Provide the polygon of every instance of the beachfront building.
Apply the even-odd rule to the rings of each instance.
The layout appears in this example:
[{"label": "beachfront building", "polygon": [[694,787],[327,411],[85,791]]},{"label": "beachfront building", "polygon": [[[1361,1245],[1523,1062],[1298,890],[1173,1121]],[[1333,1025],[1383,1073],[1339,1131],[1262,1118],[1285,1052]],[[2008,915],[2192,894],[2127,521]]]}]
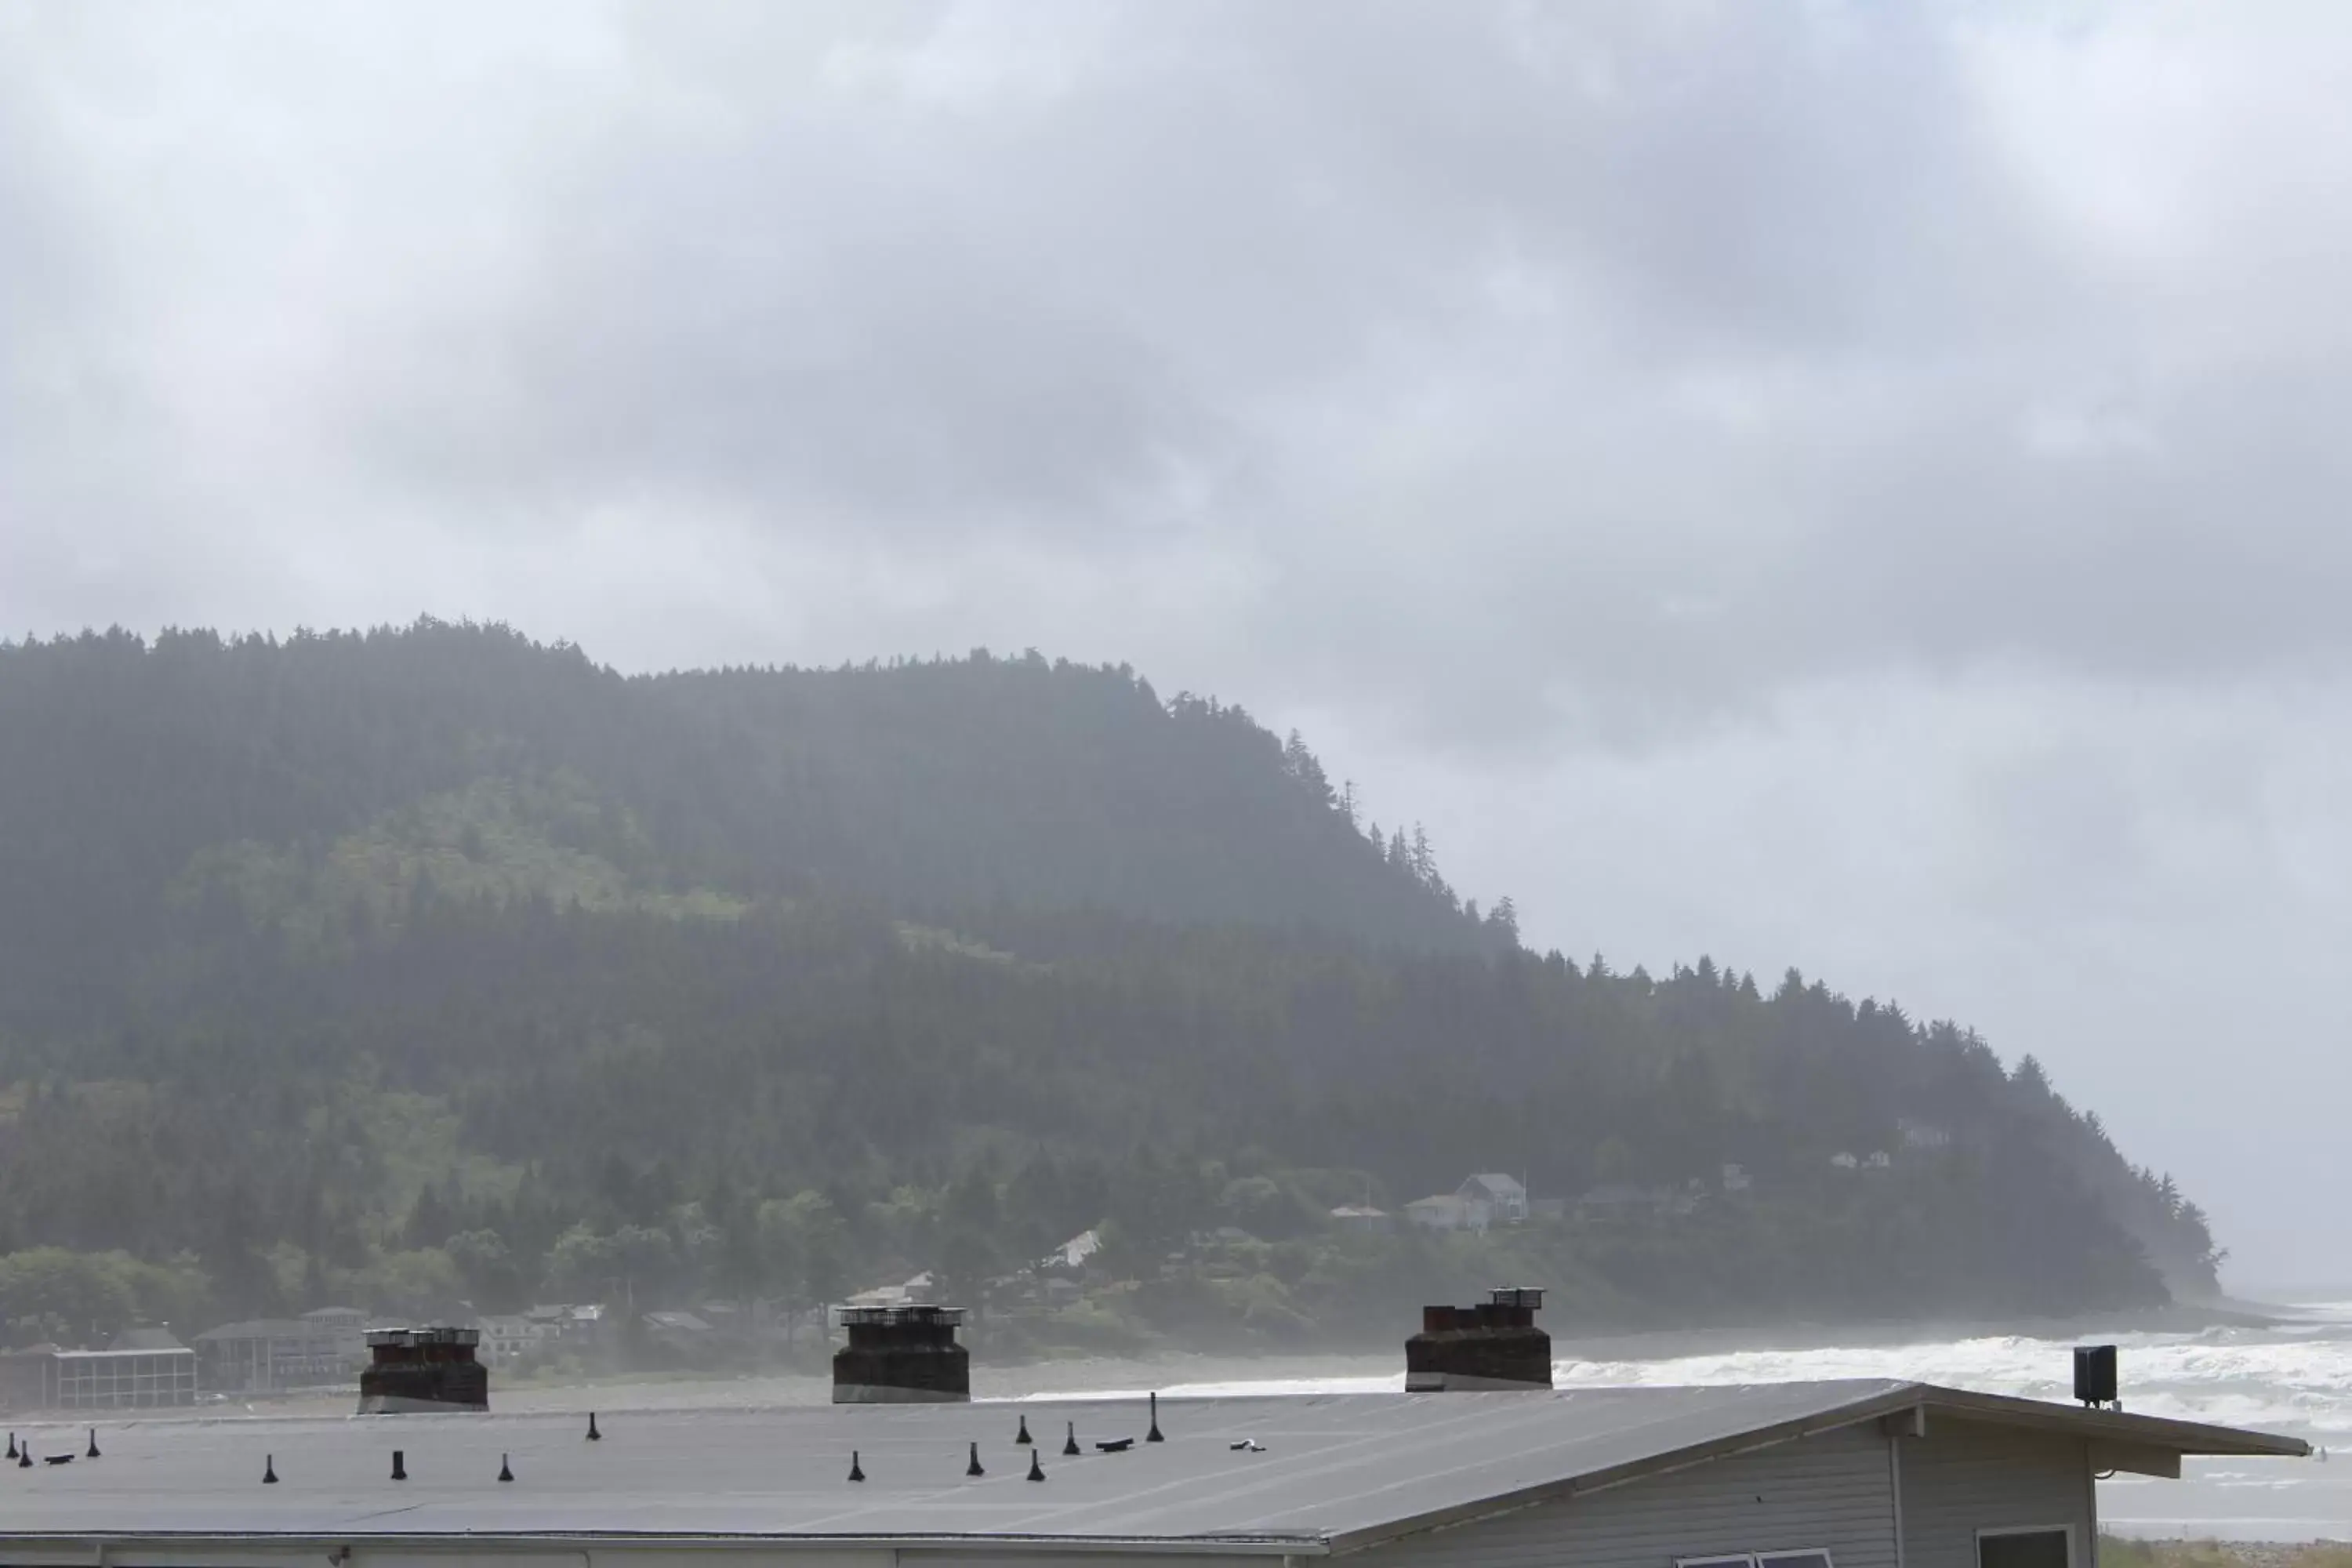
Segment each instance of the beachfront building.
[{"label": "beachfront building", "polygon": [[277,1393],[298,1389],[339,1386],[355,1382],[366,1358],[363,1325],[355,1338],[351,1323],[331,1311],[331,1316],[242,1321],[216,1327],[196,1336],[195,1348],[203,1362],[205,1386],[211,1390],[232,1393]]},{"label": "beachfront building", "polygon": [[607,1309],[600,1303],[554,1303],[532,1305],[520,1314],[530,1327],[532,1348],[593,1349],[602,1342]]},{"label": "beachfront building", "polygon": [[520,1359],[553,1335],[552,1328],[539,1322],[521,1313],[478,1315],[475,1326],[480,1334],[478,1356],[486,1364],[503,1365]]},{"label": "beachfront building", "polygon": [[205,1568],[542,1568],[559,1561],[607,1568],[1289,1568],[1343,1555],[1371,1568],[1572,1564],[1576,1568],[2094,1568],[2097,1475],[2178,1476],[2183,1455],[2292,1457],[2304,1443],[2241,1430],[1883,1380],[1743,1386],[1173,1400],[604,1412],[596,1443],[579,1415],[480,1415],[461,1419],[144,1421],[100,1429],[105,1461],[12,1471],[0,1568],[53,1568],[63,1563]]},{"label": "beachfront building", "polygon": [[125,1346],[96,1351],[40,1348],[0,1355],[0,1405],[11,1411],[58,1410],[85,1411],[165,1408],[194,1405],[198,1395],[198,1358],[192,1349],[175,1343]]}]

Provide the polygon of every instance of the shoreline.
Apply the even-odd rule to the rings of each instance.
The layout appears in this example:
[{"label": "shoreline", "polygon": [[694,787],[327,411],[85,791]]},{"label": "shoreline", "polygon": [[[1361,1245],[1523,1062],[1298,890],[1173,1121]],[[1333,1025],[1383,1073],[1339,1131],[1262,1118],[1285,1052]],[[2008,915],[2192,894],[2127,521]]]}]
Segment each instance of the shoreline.
[{"label": "shoreline", "polygon": [[[2064,1342],[2125,1334],[2195,1334],[2219,1329],[2268,1330],[2313,1320],[2288,1308],[2233,1300],[2042,1318],[1812,1321],[1637,1330],[1613,1328],[1580,1330],[1573,1325],[1549,1324],[1554,1361],[1655,1361],[1753,1352],[1800,1352],[1835,1348],[1885,1349],[1909,1344],[2001,1338]],[[1176,1347],[1129,1354],[1058,1355],[1049,1352],[992,1360],[998,1369],[1050,1367],[1091,1363],[1139,1363],[1211,1360],[1281,1362],[1398,1357],[1412,1327],[1405,1326],[1391,1339],[1336,1338],[1322,1349],[1296,1346]],[[975,1376],[988,1348],[984,1341],[973,1348]]]},{"label": "shoreline", "polygon": [[[2105,1335],[2198,1333],[2215,1329],[2270,1327],[2294,1318],[2262,1316],[2235,1301],[2226,1306],[2176,1306],[2116,1314],[1983,1321],[1900,1321],[1813,1323],[1553,1334],[1554,1363],[1650,1363],[1719,1355],[1846,1348],[1885,1350],[1971,1340],[2011,1338],[2062,1343]],[[1302,1383],[1402,1386],[1404,1333],[1388,1344],[1350,1340],[1322,1349],[1268,1347],[990,1359],[985,1343],[973,1349],[972,1392],[975,1400],[1011,1401],[1038,1397],[1109,1397],[1156,1389],[1176,1398],[1208,1390],[1238,1391],[1253,1384]],[[493,1390],[501,1412],[583,1413],[593,1408],[738,1408],[830,1404],[830,1373],[820,1365],[726,1370],[614,1371],[554,1380],[502,1381],[493,1369]],[[227,1398],[184,1408],[196,1418],[350,1415],[358,1395],[354,1385]],[[37,1424],[50,1413],[19,1412],[13,1418]]]},{"label": "shoreline", "polygon": [[2103,1532],[2097,1542],[2096,1568],[2352,1568],[2352,1542],[2326,1537],[2307,1541],[2240,1540],[2198,1536],[2156,1537],[2122,1536]]},{"label": "shoreline", "polygon": [[1734,1328],[1674,1329],[1587,1334],[1554,1330],[1555,1359],[1656,1360],[1751,1351],[1802,1351],[1845,1346],[1878,1348],[1973,1339],[2014,1338],[2063,1342],[2111,1334],[2193,1334],[2218,1329],[2273,1329],[2305,1320],[2290,1310],[2235,1301],[2225,1303],[2186,1303],[2114,1313],[1989,1320],[1914,1320],[1847,1322],[1801,1322]]}]

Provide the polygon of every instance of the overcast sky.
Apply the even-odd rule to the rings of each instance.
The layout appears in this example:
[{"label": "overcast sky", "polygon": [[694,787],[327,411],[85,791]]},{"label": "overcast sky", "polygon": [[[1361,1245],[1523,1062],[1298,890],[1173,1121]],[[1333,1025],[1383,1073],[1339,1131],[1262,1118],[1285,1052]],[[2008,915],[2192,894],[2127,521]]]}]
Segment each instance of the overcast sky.
[{"label": "overcast sky", "polygon": [[1214,692],[1308,738],[1383,821],[1423,819],[1458,887],[1517,898],[1531,941],[1658,968],[1698,954],[1976,1023],[2007,1058],[2031,1051],[2140,1159],[2172,1169],[2214,1213],[2241,1283],[2352,1278],[2341,1147],[2352,1101],[2352,14],[2337,5],[2015,4],[1041,4],[0,5],[0,628],[349,626],[435,615],[503,619],[627,668],[1018,647],[1137,664],[1162,689]]}]

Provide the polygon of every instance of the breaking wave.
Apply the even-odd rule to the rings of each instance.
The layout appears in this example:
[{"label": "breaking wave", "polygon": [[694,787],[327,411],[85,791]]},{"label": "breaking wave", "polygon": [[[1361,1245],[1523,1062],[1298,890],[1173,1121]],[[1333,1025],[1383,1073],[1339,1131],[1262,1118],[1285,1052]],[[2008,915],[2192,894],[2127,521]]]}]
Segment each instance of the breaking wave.
[{"label": "breaking wave", "polygon": [[[2286,1429],[2322,1442],[2352,1436],[2352,1321],[2267,1329],[2218,1328],[2193,1334],[2108,1335],[2120,1348],[2126,1407],[2138,1413],[2184,1419]],[[2071,1397],[2071,1340],[2001,1335],[1915,1344],[1733,1352],[1646,1360],[1563,1360],[1555,1365],[1559,1386],[1748,1383],[1828,1378],[1897,1378],[2014,1395],[2065,1400]]]},{"label": "breaking wave", "polygon": [[[1813,1379],[1878,1378],[1927,1382],[1979,1391],[2064,1401],[2071,1398],[2071,1346],[2086,1339],[2119,1345],[2126,1408],[2153,1415],[2289,1431],[2315,1442],[2352,1447],[2352,1301],[2298,1309],[2297,1321],[2265,1328],[2217,1327],[2192,1333],[2092,1333],[2068,1338],[1999,1333],[1903,1343],[1714,1351],[1620,1359],[1567,1356],[1554,1363],[1557,1387],[1748,1384]],[[1159,1385],[1165,1394],[1194,1396],[1397,1391],[1402,1387],[1402,1372],[1367,1364],[1284,1376],[1240,1361]],[[1059,1391],[1056,1396],[1140,1397],[1143,1388],[1097,1386]]]}]

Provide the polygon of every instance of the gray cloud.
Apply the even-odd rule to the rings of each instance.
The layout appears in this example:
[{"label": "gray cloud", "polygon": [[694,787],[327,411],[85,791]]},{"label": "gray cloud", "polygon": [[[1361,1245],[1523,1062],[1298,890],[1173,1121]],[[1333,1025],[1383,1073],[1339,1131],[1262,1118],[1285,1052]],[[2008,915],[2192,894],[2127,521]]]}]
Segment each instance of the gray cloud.
[{"label": "gray cloud", "polygon": [[[259,9],[148,32],[73,17],[26,29],[12,94],[47,201],[11,225],[11,264],[70,280],[38,310],[75,378],[122,405],[95,417],[155,492],[57,507],[35,527],[182,529],[218,506],[235,525],[350,532],[362,555],[417,517],[555,540],[610,504],[751,520],[781,547],[886,540],[949,553],[1026,542],[1116,575],[1191,530],[1262,564],[1259,637],[1332,681],[1364,681],[1429,740],[1486,745],[1622,739],[1889,658],[1939,671],[2011,652],[2131,677],[2336,653],[2351,559],[2322,512],[2337,486],[2336,363],[2267,314],[2252,346],[2180,308],[2178,260],[2137,230],[2099,231],[2053,190],[2041,134],[2130,132],[2173,118],[2115,87],[2074,108],[2126,16],[2084,32],[1888,7],[896,7],[765,17],[749,8],[572,10],[352,24]],[[2147,207],[2290,223],[2222,159],[2183,172],[2108,148],[2105,176]],[[21,470],[91,467],[35,388]],[[2206,44],[2155,34],[2156,66]],[[1459,700],[1473,668],[1491,703]]]},{"label": "gray cloud", "polygon": [[[2352,715],[2345,452],[2352,322],[2336,306],[2352,225],[2333,192],[2352,131],[2352,35],[2332,7],[1402,5],[999,5],[15,7],[0,27],[0,628],[501,616],[632,666],[1025,646],[1117,660],[1308,726],[1386,816],[1425,816],[1465,886],[1517,894],[1541,938],[1663,963],[1703,949],[1987,1022],[2006,1051],[2034,1050],[2286,1269],[2294,1235],[2260,1199],[2294,1168],[2295,1137],[2243,1138],[2285,1083],[2349,1088],[2326,1047],[2348,1021],[2323,976],[2352,885],[2333,733]],[[2212,1069],[2258,1039],[2270,1075]]]}]

